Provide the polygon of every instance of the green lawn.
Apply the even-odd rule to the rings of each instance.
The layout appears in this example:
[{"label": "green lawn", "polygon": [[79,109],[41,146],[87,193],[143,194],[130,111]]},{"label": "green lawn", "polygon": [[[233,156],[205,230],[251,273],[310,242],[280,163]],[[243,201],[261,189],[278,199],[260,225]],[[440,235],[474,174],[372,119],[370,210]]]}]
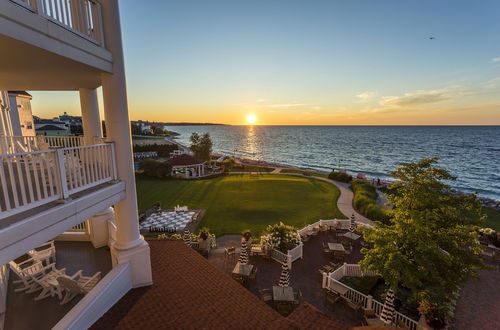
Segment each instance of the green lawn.
[{"label": "green lawn", "polygon": [[230,172],[271,172],[275,169],[271,167],[267,167],[252,165],[242,165],[240,166],[236,166],[231,169]]},{"label": "green lawn", "polygon": [[312,171],[303,170],[297,169],[286,169],[286,168],[281,170],[281,173],[289,173],[307,175],[312,176],[316,176],[326,178],[328,178],[328,175],[326,174],[316,172]]},{"label": "green lawn", "polygon": [[500,230],[500,211],[498,211],[492,208],[488,207],[483,207],[483,211],[484,213],[487,217],[483,227],[495,229],[498,233]]},{"label": "green lawn", "polygon": [[137,177],[137,189],[139,209],[144,210],[152,206],[155,202],[160,201],[163,208],[171,208],[176,205],[186,205],[191,208],[203,208],[207,211],[199,226],[208,228],[217,235],[226,234],[239,234],[246,229],[250,229],[257,237],[267,225],[276,223],[280,221],[298,227],[314,222],[320,219],[336,218],[347,218],[337,209],[336,204],[340,191],[332,184],[311,178],[304,178],[293,176],[264,174],[260,175],[240,174],[204,180],[165,180]]}]

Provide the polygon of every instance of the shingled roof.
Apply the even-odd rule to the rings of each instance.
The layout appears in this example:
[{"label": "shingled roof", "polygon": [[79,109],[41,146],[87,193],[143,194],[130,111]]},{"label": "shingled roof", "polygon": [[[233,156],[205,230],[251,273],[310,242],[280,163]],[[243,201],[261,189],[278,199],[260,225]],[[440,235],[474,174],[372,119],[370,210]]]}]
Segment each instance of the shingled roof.
[{"label": "shingled roof", "polygon": [[308,304],[301,305],[287,318],[283,317],[242,286],[233,280],[181,241],[149,241],[154,284],[149,287],[133,289],[128,293],[93,325],[92,329],[151,329],[155,328],[224,329],[327,329],[350,329],[344,323],[331,319]]}]

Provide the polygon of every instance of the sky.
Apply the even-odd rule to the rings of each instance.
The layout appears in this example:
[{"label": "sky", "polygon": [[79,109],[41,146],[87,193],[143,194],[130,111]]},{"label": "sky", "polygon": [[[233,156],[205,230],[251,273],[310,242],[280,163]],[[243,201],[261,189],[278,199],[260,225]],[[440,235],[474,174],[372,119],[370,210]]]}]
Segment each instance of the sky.
[{"label": "sky", "polygon": [[[245,124],[249,114],[253,114],[257,124],[270,125],[464,125],[500,124],[500,0],[371,1],[269,0],[157,0],[120,0],[121,19],[127,80],[130,117],[135,120],[178,122],[212,122],[230,124]],[[80,115],[78,92],[34,92],[33,114],[50,117],[66,111],[71,114]]]}]

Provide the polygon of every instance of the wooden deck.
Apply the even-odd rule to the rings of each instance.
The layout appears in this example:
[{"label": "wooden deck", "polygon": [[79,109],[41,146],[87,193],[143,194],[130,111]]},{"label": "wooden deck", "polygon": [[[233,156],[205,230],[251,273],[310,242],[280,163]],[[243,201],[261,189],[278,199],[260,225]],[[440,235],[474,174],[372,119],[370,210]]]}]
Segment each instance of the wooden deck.
[{"label": "wooden deck", "polygon": [[[26,294],[22,292],[14,292],[15,284],[11,283],[18,278],[11,271],[7,296],[7,308],[5,316],[5,330],[30,330],[35,329],[39,330],[50,329],[80,300],[82,296],[77,297],[68,304],[61,306],[57,298],[47,298],[43,300],[35,302],[33,299],[37,293],[30,294]],[[95,249],[90,242],[56,242],[56,264],[57,268],[66,268],[66,274],[73,274],[79,270],[83,270],[84,275],[89,276],[100,270],[104,277],[112,268],[110,252],[107,247]]]}]

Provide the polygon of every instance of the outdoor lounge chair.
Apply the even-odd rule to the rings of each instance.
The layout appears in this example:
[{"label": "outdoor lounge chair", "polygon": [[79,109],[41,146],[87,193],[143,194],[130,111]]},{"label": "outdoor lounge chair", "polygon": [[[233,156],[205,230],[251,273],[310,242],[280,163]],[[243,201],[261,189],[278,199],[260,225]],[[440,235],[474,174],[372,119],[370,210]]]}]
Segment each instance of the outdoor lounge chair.
[{"label": "outdoor lounge chair", "polygon": [[63,305],[70,301],[79,294],[86,294],[95,287],[101,278],[101,272],[97,272],[91,277],[87,277],[82,275],[82,271],[81,270],[71,276],[61,276],[57,277],[57,281],[59,284],[60,288],[64,293],[64,297],[60,304]]},{"label": "outdoor lounge chair", "polygon": [[15,261],[10,261],[9,264],[11,271],[16,274],[19,279],[12,282],[16,284],[21,282],[23,285],[22,287],[14,289],[15,292],[26,291],[26,293],[31,293],[36,291],[40,289],[37,283],[33,281],[32,276],[38,275],[43,273],[44,269],[43,264],[39,261],[30,258],[20,263],[16,263]]},{"label": "outdoor lounge chair", "polygon": [[28,255],[30,255],[33,259],[38,261],[45,262],[45,265],[56,262],[56,251],[54,243],[54,241],[49,241],[29,251],[28,250]]},{"label": "outdoor lounge chair", "polygon": [[257,267],[254,266],[252,269],[252,270],[248,278],[250,280],[255,280],[257,273],[257,269],[258,271]]},{"label": "outdoor lounge chair", "polygon": [[31,275],[32,280],[39,285],[42,290],[34,299],[36,301],[44,299],[50,296],[54,296],[56,293],[61,299],[61,294],[59,289],[56,290],[57,285],[54,286],[56,279],[61,276],[65,276],[65,268],[61,269],[57,269],[55,266],[55,262],[44,267],[42,273],[34,275]]},{"label": "outdoor lounge chair", "polygon": [[259,289],[260,299],[265,302],[272,301],[273,299],[272,290],[270,289]]},{"label": "outdoor lounge chair", "polygon": [[294,293],[294,303],[295,305],[299,305],[301,302],[303,298],[303,297],[302,293],[300,289],[299,289],[295,292]]}]

